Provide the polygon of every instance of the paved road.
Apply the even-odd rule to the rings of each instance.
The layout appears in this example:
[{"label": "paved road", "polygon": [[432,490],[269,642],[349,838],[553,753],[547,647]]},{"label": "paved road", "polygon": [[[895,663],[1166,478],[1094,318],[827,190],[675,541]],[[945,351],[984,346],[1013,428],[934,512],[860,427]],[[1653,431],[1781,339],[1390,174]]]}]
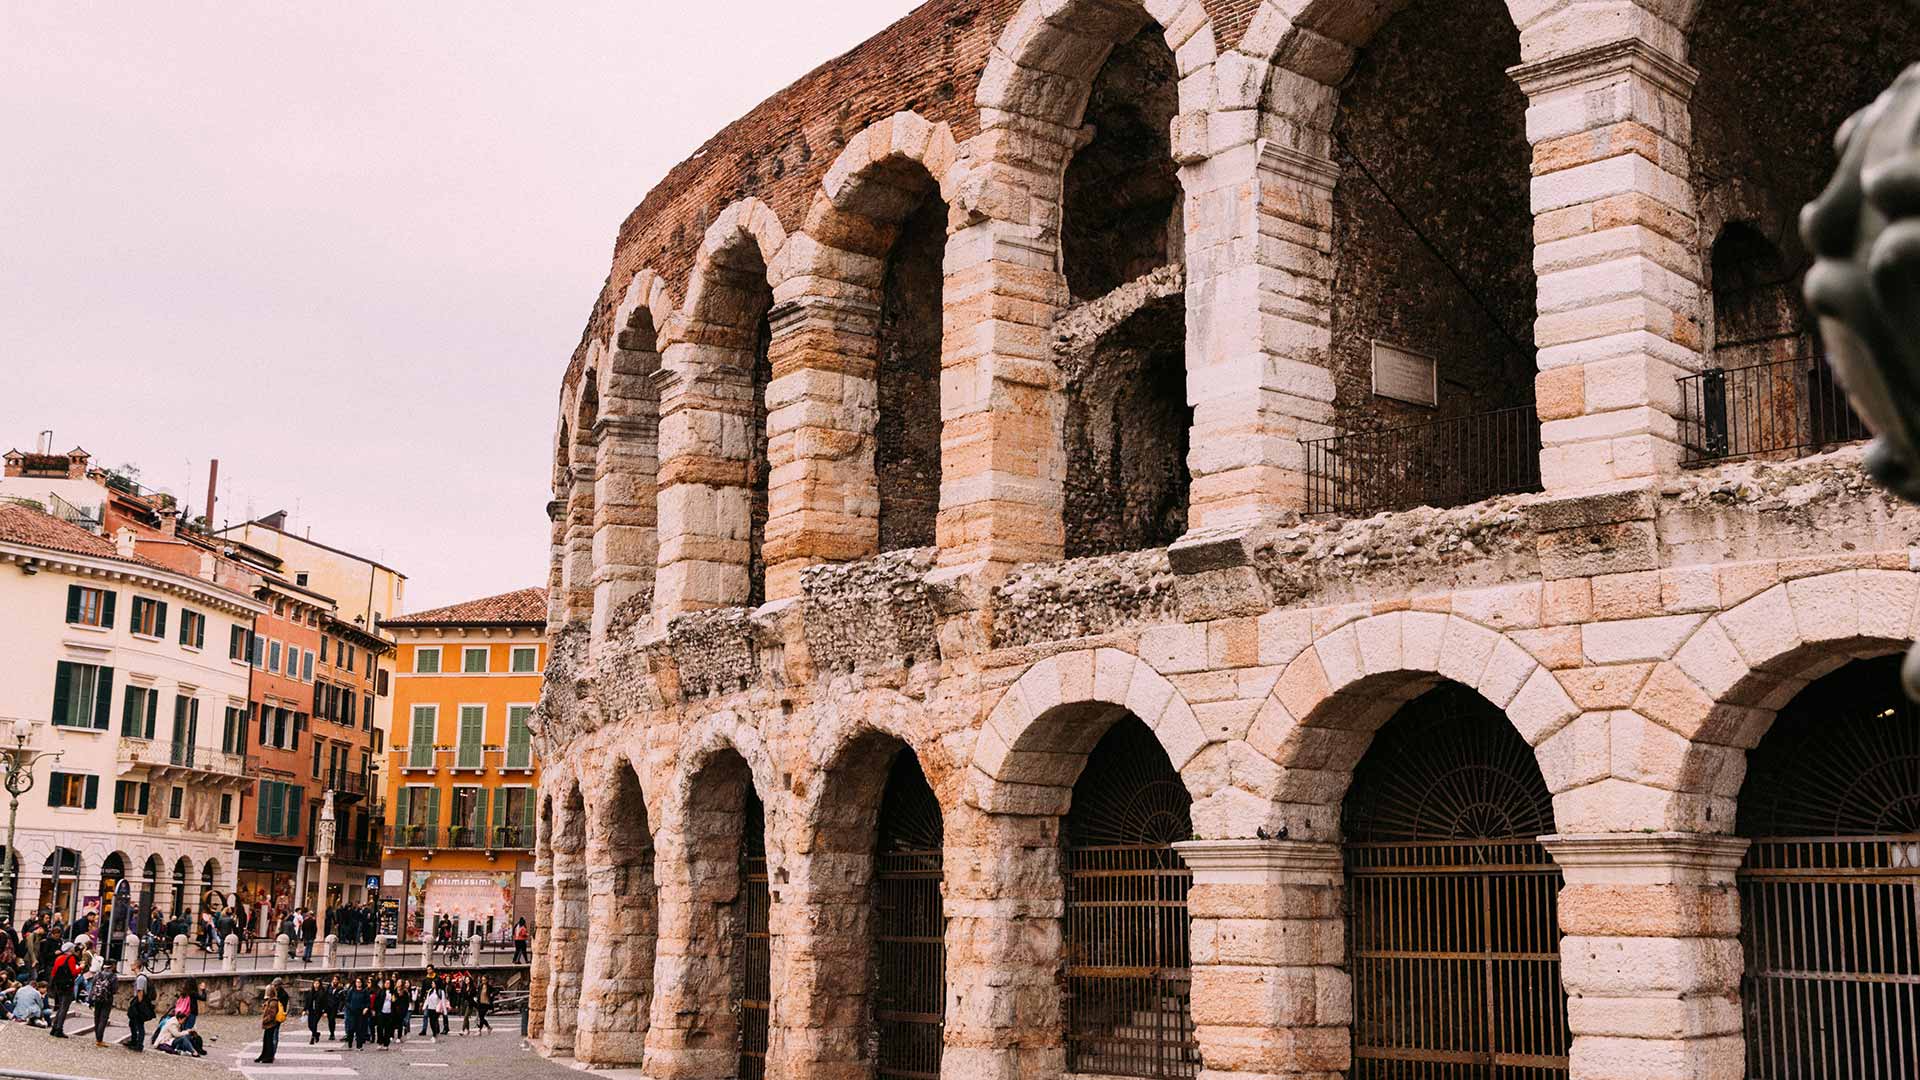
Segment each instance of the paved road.
[{"label": "paved road", "polygon": [[[457,1034],[459,1018],[453,1020],[456,1033],[433,1041],[413,1035],[390,1049],[346,1050],[342,1041],[327,1041],[323,1024],[320,1044],[311,1046],[303,1016],[290,1016],[273,1066],[254,1064],[259,1051],[259,1021],[250,1017],[206,1016],[199,1023],[203,1038],[213,1036],[206,1059],[181,1058],[150,1051],[137,1055],[117,1046],[95,1047],[88,1015],[84,1027],[77,1007],[68,1024],[69,1040],[53,1040],[44,1029],[0,1021],[0,1059],[19,1069],[109,1080],[219,1080],[237,1071],[248,1080],[323,1080],[327,1078],[383,1080],[578,1080],[579,1072],[549,1061],[523,1046],[515,1013],[502,1018],[504,1024],[490,1033],[464,1037]],[[127,1033],[118,1013],[107,1037],[110,1044]]]}]

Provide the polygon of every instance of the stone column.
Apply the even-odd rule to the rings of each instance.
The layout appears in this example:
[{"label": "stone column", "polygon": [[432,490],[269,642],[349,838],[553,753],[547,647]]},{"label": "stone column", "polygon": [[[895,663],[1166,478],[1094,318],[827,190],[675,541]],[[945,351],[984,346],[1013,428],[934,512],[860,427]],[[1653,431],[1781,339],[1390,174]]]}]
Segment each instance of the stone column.
[{"label": "stone column", "polygon": [[1186,192],[1188,401],[1194,408],[1191,448],[1190,531],[1244,528],[1305,507],[1307,467],[1302,440],[1329,434],[1335,390],[1330,368],[1333,193],[1339,170],[1331,161],[1263,140],[1244,144],[1184,166],[1180,174]]},{"label": "stone column", "polygon": [[1546,837],[1544,842],[1565,875],[1559,899],[1563,982],[1568,993],[1572,1080],[1599,1080],[1624,1076],[1623,1063],[1631,1063],[1634,1077],[1742,1077],[1744,1057],[1739,989],[1743,960],[1738,938],[1740,911],[1734,874],[1748,843],[1744,839],[1681,832]]},{"label": "stone column", "polygon": [[871,853],[832,851],[789,852],[778,864],[784,880],[773,886],[770,927],[772,940],[772,984],[776,989],[770,1037],[768,1073],[797,1080],[845,1080],[856,1073],[864,1076],[871,983]]},{"label": "stone column", "polygon": [[646,1080],[718,1080],[735,1075],[738,1063],[738,1018],[730,1004],[736,961],[730,909],[740,894],[737,826],[730,830],[697,825],[677,830],[666,826],[656,833],[656,864],[659,868],[658,925],[650,1019],[647,1027],[643,1069]]},{"label": "stone column", "polygon": [[1032,816],[986,813],[967,805],[945,822],[945,886],[947,970],[947,1010],[942,1075],[973,1080],[1056,1080],[1065,1070],[1064,1022],[1060,983],[1064,889],[1060,863],[1059,818],[1051,813]]},{"label": "stone column", "polygon": [[1670,473],[1681,461],[1679,377],[1703,370],[1701,272],[1688,155],[1691,138],[1689,103],[1697,72],[1640,39],[1607,43],[1521,65],[1511,72],[1530,100],[1526,127],[1534,148],[1532,189],[1538,282],[1536,399],[1542,422],[1542,478],[1547,491],[1560,491]]},{"label": "stone column", "polygon": [[550,524],[550,561],[548,581],[548,606],[547,618],[549,627],[560,627],[565,625],[566,508],[566,499],[563,493],[545,505]]},{"label": "stone column", "polygon": [[566,514],[565,593],[565,616],[568,623],[586,619],[590,615],[593,601],[595,494],[596,452],[587,438],[588,433],[581,433],[573,466]]},{"label": "stone column", "polygon": [[1275,840],[1215,840],[1181,842],[1174,846],[1194,874],[1188,900],[1191,924],[1192,1012],[1206,1074],[1336,1080],[1350,1067],[1352,990],[1345,964],[1345,924],[1341,907],[1344,884],[1342,855],[1334,843]]},{"label": "stone column", "polygon": [[603,643],[613,611],[632,597],[651,594],[657,557],[657,529],[658,417],[652,378],[634,378],[634,390],[649,397],[608,399],[607,406],[623,410],[618,414],[603,415],[595,426],[597,448],[592,551],[592,642]]},{"label": "stone column", "polygon": [[[551,963],[550,930],[552,923],[552,892],[550,836],[543,835],[536,839],[535,864],[534,909],[531,924],[531,946],[528,978],[529,998],[528,1038],[538,1043],[544,1033]],[[550,826],[543,823],[543,829],[550,831]]]},{"label": "stone column", "polygon": [[1060,261],[1056,202],[1032,194],[1057,191],[1078,133],[1055,129],[1043,137],[1026,121],[1019,130],[1007,126],[983,132],[972,144],[987,163],[979,166],[958,201],[965,224],[952,233],[947,246],[943,298],[941,502],[936,529],[942,566],[1005,565],[1059,559],[1064,549],[1064,403],[1050,345],[1052,319],[1070,300]]},{"label": "stone column", "polygon": [[770,478],[768,523],[766,528],[767,598],[773,600],[799,595],[799,571],[817,563],[849,561],[877,554],[879,501],[874,463],[877,391],[876,380],[878,301],[862,295],[803,296],[778,305],[772,313],[771,380],[767,393]]},{"label": "stone column", "polygon": [[641,1062],[649,1024],[656,932],[651,853],[610,850],[602,838],[608,824],[602,823],[589,840],[587,887],[588,928],[574,1057],[594,1068],[638,1066]]},{"label": "stone column", "polygon": [[655,591],[656,626],[684,612],[744,603],[748,595],[751,495],[748,485],[754,419],[751,334],[704,322],[688,329],[688,339],[666,346],[660,393],[658,549]]},{"label": "stone column", "polygon": [[556,845],[553,857],[553,899],[548,933],[550,962],[546,1021],[544,1027],[544,1048],[549,1055],[568,1055],[574,1048],[582,980],[587,928],[586,891],[581,852],[577,849],[565,850]]}]

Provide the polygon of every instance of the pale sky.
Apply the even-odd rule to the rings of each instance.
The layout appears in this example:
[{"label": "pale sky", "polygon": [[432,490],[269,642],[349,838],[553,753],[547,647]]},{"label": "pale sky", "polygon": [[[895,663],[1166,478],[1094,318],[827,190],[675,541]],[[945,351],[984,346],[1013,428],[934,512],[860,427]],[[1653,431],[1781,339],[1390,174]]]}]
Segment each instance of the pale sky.
[{"label": "pale sky", "polygon": [[6,0],[0,4],[0,449],[30,446],[49,427],[59,452],[80,444],[104,464],[137,463],[144,482],[203,503],[208,459],[221,460],[220,519],[289,509],[292,528],[407,572],[409,611],[545,582],[549,453],[560,377],[608,270],[617,225],[667,169],[760,100],[906,13],[915,0],[535,2],[271,2]]}]

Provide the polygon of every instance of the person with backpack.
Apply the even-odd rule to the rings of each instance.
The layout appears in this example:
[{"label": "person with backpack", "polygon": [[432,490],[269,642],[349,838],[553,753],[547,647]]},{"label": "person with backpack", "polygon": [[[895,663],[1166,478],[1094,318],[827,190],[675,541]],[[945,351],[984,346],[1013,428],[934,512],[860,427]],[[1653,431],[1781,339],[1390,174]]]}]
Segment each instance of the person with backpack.
[{"label": "person with backpack", "polygon": [[51,966],[49,983],[53,1004],[53,1012],[50,1024],[50,1036],[56,1038],[68,1038],[63,1027],[75,995],[80,971],[73,944],[69,942],[60,946],[59,951]]},{"label": "person with backpack", "polygon": [[281,1026],[286,1020],[289,997],[280,978],[275,978],[263,996],[261,1011],[262,1043],[260,1056],[255,1059],[255,1064],[272,1064],[277,1050]]},{"label": "person with backpack", "polygon": [[104,1036],[109,1023],[117,987],[117,969],[115,965],[105,963],[104,958],[97,954],[92,962],[89,978],[88,999],[93,1008],[93,1024],[96,1047],[106,1047]]},{"label": "person with backpack", "polygon": [[145,1036],[145,1025],[153,1016],[150,981],[137,954],[133,960],[133,991],[126,1009],[126,1017],[129,1029],[129,1035],[120,1043],[133,1052],[143,1052]]}]

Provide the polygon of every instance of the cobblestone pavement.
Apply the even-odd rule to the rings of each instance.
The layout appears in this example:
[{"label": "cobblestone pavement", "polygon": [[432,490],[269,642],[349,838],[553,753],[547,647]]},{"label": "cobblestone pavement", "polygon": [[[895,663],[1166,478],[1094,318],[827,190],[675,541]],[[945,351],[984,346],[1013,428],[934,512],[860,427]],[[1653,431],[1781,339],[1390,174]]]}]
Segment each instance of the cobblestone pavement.
[{"label": "cobblestone pavement", "polygon": [[[501,1018],[503,1024],[488,1035],[459,1036],[459,1017],[453,1019],[455,1033],[433,1041],[413,1035],[389,1050],[346,1051],[343,1041],[327,1041],[323,1023],[319,1045],[311,1045],[303,1016],[289,1017],[273,1066],[254,1065],[259,1049],[259,1022],[253,1017],[205,1016],[198,1023],[203,1037],[212,1036],[207,1058],[191,1059],[149,1051],[136,1055],[119,1046],[97,1047],[93,1044],[90,1013],[83,1021],[78,1008],[68,1022],[69,1040],[53,1040],[44,1029],[0,1021],[0,1062],[11,1068],[103,1080],[165,1080],[225,1078],[238,1071],[248,1080],[312,1080],[367,1078],[374,1080],[468,1080],[557,1080],[580,1075],[573,1069],[546,1060],[523,1045],[517,1012]],[[119,1013],[107,1036],[110,1044],[127,1033]]]}]

